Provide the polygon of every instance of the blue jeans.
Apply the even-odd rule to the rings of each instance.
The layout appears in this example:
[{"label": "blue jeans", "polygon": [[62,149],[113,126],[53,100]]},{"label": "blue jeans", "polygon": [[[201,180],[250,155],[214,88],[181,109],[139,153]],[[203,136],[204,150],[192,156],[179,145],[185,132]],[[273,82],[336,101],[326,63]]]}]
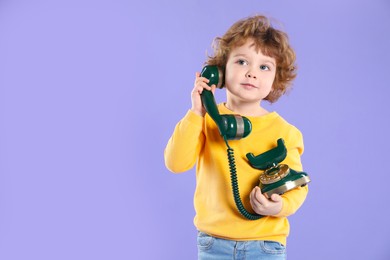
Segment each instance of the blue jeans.
[{"label": "blue jeans", "polygon": [[239,241],[227,240],[213,237],[202,232],[198,232],[197,242],[198,244],[198,260],[261,260],[286,260],[286,248],[278,242],[257,240],[253,241]]}]

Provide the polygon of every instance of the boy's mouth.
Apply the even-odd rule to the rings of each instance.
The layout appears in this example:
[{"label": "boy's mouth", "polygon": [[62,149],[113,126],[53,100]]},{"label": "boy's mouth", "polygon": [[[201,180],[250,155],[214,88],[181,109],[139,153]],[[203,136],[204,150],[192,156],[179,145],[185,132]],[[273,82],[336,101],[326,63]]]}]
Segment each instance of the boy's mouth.
[{"label": "boy's mouth", "polygon": [[249,89],[258,88],[256,86],[249,83],[241,83],[241,84],[244,88]]}]

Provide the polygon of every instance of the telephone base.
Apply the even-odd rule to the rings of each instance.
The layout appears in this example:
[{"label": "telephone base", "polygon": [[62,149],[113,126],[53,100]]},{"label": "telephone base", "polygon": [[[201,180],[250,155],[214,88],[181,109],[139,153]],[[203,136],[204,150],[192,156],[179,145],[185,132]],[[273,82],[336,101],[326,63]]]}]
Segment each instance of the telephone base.
[{"label": "telephone base", "polygon": [[308,175],[303,175],[299,178],[294,180],[287,181],[279,186],[269,189],[269,187],[265,186],[266,187],[261,187],[261,184],[260,187],[262,191],[262,192],[266,198],[270,198],[272,194],[276,194],[274,193],[281,195],[288,191],[300,186],[304,186],[310,182],[310,179]]}]

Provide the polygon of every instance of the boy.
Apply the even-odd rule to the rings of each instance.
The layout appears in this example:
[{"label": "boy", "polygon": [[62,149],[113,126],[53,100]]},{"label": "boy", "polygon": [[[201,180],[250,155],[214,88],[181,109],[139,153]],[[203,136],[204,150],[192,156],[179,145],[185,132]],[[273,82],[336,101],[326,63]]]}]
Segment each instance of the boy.
[{"label": "boy", "polygon": [[287,122],[275,112],[270,112],[261,106],[263,100],[273,103],[284,93],[296,76],[295,53],[289,44],[287,35],[271,26],[270,22],[266,17],[257,15],[238,21],[221,37],[216,38],[213,56],[209,57],[206,63],[223,69],[224,73],[226,93],[226,102],[218,105],[220,114],[239,114],[248,118],[252,124],[252,132],[246,137],[239,140],[230,140],[229,144],[234,150],[241,199],[245,208],[265,217],[253,221],[243,218],[237,210],[233,199],[225,144],[216,125],[203,108],[200,96],[204,89],[214,91],[216,85],[208,86],[209,80],[196,73],[194,87],[191,93],[192,107],[177,125],[165,149],[165,162],[168,169],[176,173],[187,171],[196,164],[196,178],[197,182],[194,198],[194,204],[196,212],[194,223],[198,231],[198,259],[286,259],[286,240],[289,233],[289,225],[287,217],[295,212],[305,200],[308,190],[307,186],[296,188],[282,195],[274,194],[269,198],[265,197],[258,186],[259,171],[250,166],[245,156],[250,152],[256,155],[272,149],[279,138],[283,138],[287,149],[287,156],[283,162],[296,171],[302,171],[300,157],[303,152],[303,139],[299,130]]}]

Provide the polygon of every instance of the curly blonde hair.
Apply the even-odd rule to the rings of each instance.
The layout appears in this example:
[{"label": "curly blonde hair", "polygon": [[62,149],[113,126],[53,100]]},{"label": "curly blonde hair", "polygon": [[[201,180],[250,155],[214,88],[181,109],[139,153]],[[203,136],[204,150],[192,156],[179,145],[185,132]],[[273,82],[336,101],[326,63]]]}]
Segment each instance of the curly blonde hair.
[{"label": "curly blonde hair", "polygon": [[264,55],[274,58],[276,62],[276,73],[271,92],[269,94],[265,99],[271,103],[276,102],[287,90],[291,85],[296,75],[297,68],[295,63],[296,57],[295,53],[289,44],[287,34],[272,27],[270,20],[266,17],[261,15],[257,15],[240,20],[233,24],[223,36],[215,38],[213,43],[214,53],[213,55],[208,57],[206,64],[211,65],[216,65],[224,70],[230,53],[233,48],[241,46],[249,39],[253,39],[256,49],[261,51]]}]

